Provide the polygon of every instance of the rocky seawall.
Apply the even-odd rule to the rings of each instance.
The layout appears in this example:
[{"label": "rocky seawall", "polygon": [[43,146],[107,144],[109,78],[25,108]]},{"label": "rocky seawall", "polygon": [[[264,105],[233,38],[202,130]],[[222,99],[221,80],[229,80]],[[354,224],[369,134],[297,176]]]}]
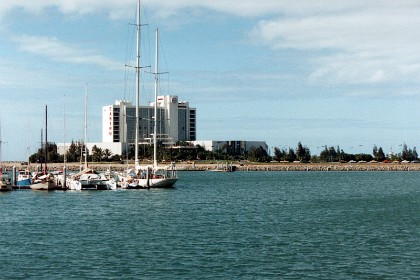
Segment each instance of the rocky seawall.
[{"label": "rocky seawall", "polygon": [[[354,164],[336,163],[328,164],[324,163],[314,164],[297,164],[293,163],[287,164],[254,164],[233,164],[232,165],[236,171],[420,171],[420,164],[398,164],[394,163],[390,164],[372,164],[368,163],[360,164]],[[184,165],[177,165],[177,170],[200,171],[210,171],[216,169],[217,165],[211,164],[194,164],[188,165],[182,164]]]},{"label": "rocky seawall", "polygon": [[[260,164],[248,163],[244,164],[236,163],[229,163],[229,166],[232,166],[235,171],[420,171],[420,164],[409,163],[405,164],[397,163],[317,163],[310,163],[306,164],[302,163],[272,163]],[[182,171],[205,171],[220,170],[221,164],[211,163],[177,163],[176,166],[177,170]],[[88,167],[98,171],[104,171],[109,169],[117,171],[122,171],[127,169],[127,165],[118,163],[90,163]],[[3,171],[11,171],[14,165],[17,170],[28,169],[31,171],[35,171],[40,169],[40,165],[34,164],[26,165],[11,162],[5,163],[3,161]],[[56,163],[48,164],[48,171],[59,171],[63,169],[63,164]],[[80,171],[80,164],[76,163],[69,163],[66,168],[70,171]]]}]

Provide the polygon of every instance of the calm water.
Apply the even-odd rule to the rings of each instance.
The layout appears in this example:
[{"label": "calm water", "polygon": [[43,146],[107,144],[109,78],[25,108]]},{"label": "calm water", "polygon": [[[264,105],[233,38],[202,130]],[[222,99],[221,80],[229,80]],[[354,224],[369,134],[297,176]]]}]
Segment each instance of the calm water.
[{"label": "calm water", "polygon": [[176,188],[172,190],[133,190],[69,192],[37,192],[28,190],[0,193],[0,278],[7,279],[236,279],[418,279],[420,272],[420,172],[376,172],[238,172],[232,173],[182,172]]}]

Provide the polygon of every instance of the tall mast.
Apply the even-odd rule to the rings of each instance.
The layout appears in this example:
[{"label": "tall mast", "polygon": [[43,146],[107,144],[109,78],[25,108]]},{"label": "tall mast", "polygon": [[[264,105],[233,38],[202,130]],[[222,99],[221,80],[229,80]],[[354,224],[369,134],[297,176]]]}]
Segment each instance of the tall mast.
[{"label": "tall mast", "polygon": [[155,92],[154,111],[154,132],[153,136],[154,150],[154,168],[157,169],[157,105],[158,85],[158,74],[159,76],[158,67],[158,29],[156,29],[156,47],[155,66]]},{"label": "tall mast", "polygon": [[44,174],[47,174],[47,169],[48,153],[48,148],[47,131],[47,104],[45,107],[45,145],[44,147],[45,157]]},{"label": "tall mast", "polygon": [[137,29],[137,44],[136,51],[137,49],[136,56],[136,114],[135,119],[136,117],[135,123],[136,127],[135,128],[135,167],[139,166],[139,160],[138,156],[139,152],[138,150],[139,134],[139,105],[140,83],[140,0],[138,0],[137,21],[136,27]]},{"label": "tall mast", "polygon": [[64,94],[64,101],[63,116],[64,134],[63,133],[64,141],[64,155],[63,174],[63,178],[62,187],[63,189],[67,189],[67,181],[66,183],[67,171],[66,163],[67,159],[66,154],[67,154],[66,145],[66,97]]},{"label": "tall mast", "polygon": [[[43,130],[41,127],[41,150],[45,149],[44,148],[43,135]],[[40,159],[41,163],[41,171],[43,171],[43,163],[42,156],[41,157],[41,161]],[[42,154],[42,150],[41,153]]]},{"label": "tall mast", "polygon": [[2,145],[3,141],[2,143],[1,132],[1,117],[0,120],[0,177],[2,174],[2,160],[1,162],[2,158],[1,156],[2,150]]},{"label": "tall mast", "polygon": [[84,125],[84,151],[85,167],[83,168],[87,169],[88,165],[87,160],[87,148],[86,144],[87,140],[87,110],[88,92],[88,85],[86,82],[85,95],[85,108]]},{"label": "tall mast", "polygon": [[66,99],[64,94],[64,106],[63,110],[64,126],[64,135],[63,133],[64,141],[64,165],[66,165],[66,152],[67,154],[66,147]]}]

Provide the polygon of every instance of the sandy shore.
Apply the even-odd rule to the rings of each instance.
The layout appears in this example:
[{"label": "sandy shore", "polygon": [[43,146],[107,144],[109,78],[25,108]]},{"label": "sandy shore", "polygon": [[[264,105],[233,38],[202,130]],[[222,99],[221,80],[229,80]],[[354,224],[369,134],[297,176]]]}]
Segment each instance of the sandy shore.
[{"label": "sandy shore", "polygon": [[[406,163],[408,164],[390,163],[324,163],[310,163],[306,164],[300,163],[269,163],[263,164],[245,163],[247,164],[232,163],[236,170],[237,171],[420,171],[420,164]],[[218,164],[204,163],[177,163],[176,166],[177,170],[182,171],[204,171],[215,170]],[[127,164],[111,163],[90,163],[89,167],[96,170],[101,171],[107,170],[110,166],[112,170],[122,171],[127,168]],[[3,162],[3,170],[12,170],[13,165],[19,170],[28,168],[34,172],[39,165],[36,164],[24,165],[18,162]],[[52,163],[47,165],[50,171],[55,171],[62,170],[63,164]],[[67,169],[73,171],[79,170],[81,164],[75,163],[67,163]]]}]

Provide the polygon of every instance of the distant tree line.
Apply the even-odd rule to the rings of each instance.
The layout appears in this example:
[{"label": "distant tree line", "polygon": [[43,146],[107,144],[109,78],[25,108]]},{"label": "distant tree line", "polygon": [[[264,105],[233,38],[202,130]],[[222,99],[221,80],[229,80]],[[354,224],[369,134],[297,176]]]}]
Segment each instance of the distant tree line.
[{"label": "distant tree line", "polygon": [[291,162],[296,161],[305,162],[309,162],[311,161],[311,157],[310,150],[307,146],[303,146],[301,142],[299,142],[297,147],[295,150],[289,147],[288,151],[284,149],[281,150],[277,147],[274,148],[274,155],[272,159],[272,160],[277,161],[284,161]]},{"label": "distant tree line", "polygon": [[[232,148],[225,145],[214,151],[209,151],[199,145],[193,145],[188,142],[180,141],[173,147],[168,147],[159,142],[157,145],[157,156],[158,161],[169,161],[221,160],[230,161],[247,160],[253,162],[293,162],[298,161],[303,163],[312,162],[338,162],[363,161],[368,162],[373,161],[382,162],[386,160],[394,161],[395,160],[400,161],[404,160],[409,161],[418,160],[418,155],[415,147],[411,149],[404,144],[400,153],[387,157],[382,148],[374,145],[372,150],[372,154],[363,154],[365,153],[353,154],[344,152],[340,147],[329,146],[325,145],[319,155],[312,155],[308,147],[299,142],[296,148],[281,149],[274,146],[273,155],[269,155],[263,147],[252,147],[249,151],[244,152],[240,155],[234,154]],[[128,160],[134,160],[134,147],[132,146],[127,152],[120,155],[114,154],[108,149],[102,149],[94,145],[90,152],[81,141],[72,141],[66,152],[65,156],[66,162],[83,162],[85,151],[87,155],[88,162],[122,162]],[[46,161],[45,154],[45,146],[46,144],[47,156],[48,162],[64,162],[64,155],[59,155],[57,151],[57,145],[54,143],[47,143],[35,153],[29,157],[30,162],[35,163],[43,163]],[[153,157],[153,145],[147,144],[145,145],[139,145],[139,160],[144,161],[150,161]]]},{"label": "distant tree line", "polygon": [[382,162],[386,160],[395,161],[411,161],[418,160],[418,155],[415,146],[413,149],[409,148],[404,143],[401,153],[394,154],[388,157],[386,155],[381,147],[373,146],[372,154],[363,154],[365,153],[352,154],[344,152],[339,146],[335,147],[326,145],[319,155],[311,155],[309,148],[302,145],[300,141],[296,149],[289,148],[288,151],[274,147],[274,155],[272,160],[277,161],[284,161],[291,162],[295,161],[306,162],[346,162],[355,161],[360,162],[362,161],[369,162],[373,161]]}]

